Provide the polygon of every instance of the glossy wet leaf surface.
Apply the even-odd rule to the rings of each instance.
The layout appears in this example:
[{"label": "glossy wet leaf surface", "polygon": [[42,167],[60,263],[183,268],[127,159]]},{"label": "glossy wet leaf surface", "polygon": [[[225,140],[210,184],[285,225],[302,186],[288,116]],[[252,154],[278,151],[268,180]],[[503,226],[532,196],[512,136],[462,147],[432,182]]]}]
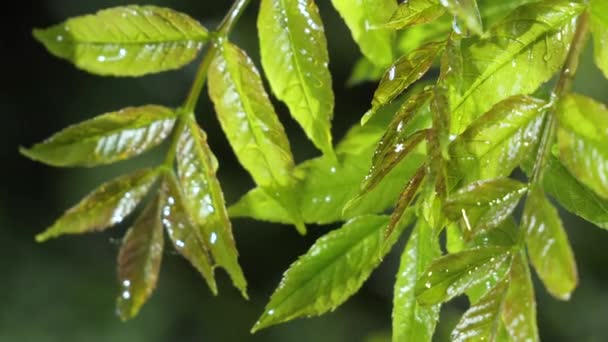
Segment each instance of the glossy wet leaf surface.
[{"label": "glossy wet leaf surface", "polygon": [[590,14],[591,12],[590,26],[593,36],[594,60],[599,69],[601,69],[607,79],[608,77],[608,2],[601,0],[590,0]]},{"label": "glossy wet leaf surface", "polygon": [[479,35],[483,33],[481,17],[476,0],[441,0],[440,2],[451,14],[455,16],[457,24],[454,25],[454,31],[459,34],[464,33],[467,28],[472,32]]},{"label": "glossy wet leaf surface", "polygon": [[146,195],[157,178],[157,170],[144,169],[114,179],[100,186],[67,211],[49,228],[36,236],[36,240],[40,242],[65,234],[77,234],[103,230],[119,223],[135,209],[139,203]]},{"label": "glossy wet leaf surface", "polygon": [[258,32],[260,41],[262,65],[274,94],[288,106],[291,114],[300,124],[311,141],[322,151],[327,154],[332,154],[332,141],[330,129],[330,122],[333,116],[334,100],[331,76],[328,69],[329,60],[324,29],[318,10],[313,0],[262,0],[258,18]]},{"label": "glossy wet leaf surface", "polygon": [[536,304],[532,280],[525,253],[521,252],[520,254],[515,256],[509,274],[509,284],[508,289],[503,301],[502,310],[502,317],[505,326],[509,334],[513,341],[528,341],[532,342],[539,341],[539,337],[536,319]]},{"label": "glossy wet leaf surface", "polygon": [[207,246],[204,239],[204,231],[194,223],[184,201],[183,194],[175,175],[165,175],[161,189],[162,197],[162,222],[176,251],[191,263],[206,281],[211,290],[215,295],[218,292],[213,270],[213,263]]},{"label": "glossy wet leaf surface", "polygon": [[130,158],[140,154],[160,144],[171,132],[175,122],[176,114],[172,109],[155,105],[148,105],[139,107],[129,107],[119,111],[107,113],[94,118],[68,127],[42,142],[35,145],[28,149],[21,149],[22,153],[31,159],[55,166],[69,167],[78,166],[85,166],[89,167],[111,163]]},{"label": "glossy wet leaf surface", "polygon": [[228,42],[220,44],[219,52],[211,65],[208,76],[209,94],[214,103],[217,114],[223,129],[234,151],[242,165],[248,170],[257,184],[262,186],[281,185],[286,185],[292,180],[290,175],[294,165],[293,158],[286,134],[268,97],[262,83],[259,73],[250,58],[238,47]]},{"label": "glossy wet leaf surface", "polygon": [[557,136],[559,153],[559,158],[566,168],[581,182],[605,199],[608,199],[608,110],[605,105],[583,95],[570,95],[561,101],[557,112],[559,123]]},{"label": "glossy wet leaf surface", "polygon": [[395,234],[388,240],[384,240],[384,234],[388,220],[386,216],[370,216],[359,217],[347,222],[344,226],[329,233],[318,239],[305,255],[301,256],[285,273],[278,288],[274,292],[262,315],[253,328],[254,332],[272,325],[292,320],[301,317],[317,316],[334,309],[345,301],[357,291],[396,241],[400,234]]},{"label": "glossy wet leaf surface", "polygon": [[183,191],[184,198],[187,208],[191,214],[193,223],[202,231],[205,244],[207,245],[216,265],[226,269],[234,284],[246,298],[246,281],[238,261],[238,255],[232,233],[232,228],[228,216],[222,191],[216,173],[218,168],[217,161],[207,143],[206,134],[192,121],[188,120],[177,144],[177,167],[179,182]]},{"label": "glossy wet leaf surface", "polygon": [[416,293],[418,302],[425,305],[431,305],[449,300],[480,284],[485,284],[500,280],[508,269],[512,258],[509,249],[502,247],[481,247],[443,256],[433,261],[416,283]]},{"label": "glossy wet leaf surface", "polygon": [[390,30],[378,28],[389,19],[397,8],[397,0],[332,0],[333,5],[345,21],[350,30],[353,37],[359,46],[364,56],[368,58],[373,63],[381,67],[386,67],[393,62],[395,33]]},{"label": "glossy wet leaf surface", "polygon": [[574,2],[561,0],[551,0],[524,5],[513,12],[490,30],[488,38],[473,37],[468,39],[463,39],[459,47],[450,51],[452,60],[461,62],[453,65],[455,78],[450,81],[450,101],[452,109],[452,133],[460,133],[475,119],[490,109],[494,104],[513,95],[532,93],[542,84],[550,79],[562,66],[575,27],[572,19],[584,9],[582,5]]},{"label": "glossy wet leaf surface", "polygon": [[417,280],[427,268],[433,259],[441,255],[440,249],[432,228],[419,219],[415,228],[410,235],[408,242],[402,254],[394,288],[392,323],[393,334],[392,338],[393,342],[408,341],[431,341],[439,315],[440,305],[424,306],[417,303],[415,291],[415,285]]},{"label": "glossy wet leaf surface", "polygon": [[162,205],[157,195],[147,206],[133,225],[127,232],[122,242],[118,256],[118,270],[119,292],[117,299],[117,313],[123,321],[129,320],[137,315],[140,309],[150,296],[156,287],[162,259],[164,239],[161,218]]},{"label": "glossy wet leaf surface", "polygon": [[390,19],[382,26],[393,29],[402,29],[410,26],[428,23],[434,21],[445,13],[445,10],[438,0],[410,0],[400,4],[398,8],[392,15]]},{"label": "glossy wet leaf surface", "polygon": [[526,158],[532,154],[541,131],[545,102],[531,97],[518,95],[507,99],[498,103],[489,111],[473,122],[462,135],[457,138],[453,145],[452,153],[468,179],[486,179],[509,176],[514,169]]},{"label": "glossy wet leaf surface", "polygon": [[54,55],[72,62],[79,68],[94,74],[120,76],[137,76],[179,68],[192,61],[208,38],[208,32],[197,21],[186,15],[167,8],[152,6],[143,6],[131,5],[102,10],[92,15],[86,15],[72,18],[60,24],[44,29],[34,30],[34,36]]},{"label": "glossy wet leaf surface", "polygon": [[479,233],[496,227],[509,217],[519,202],[520,199],[527,190],[526,184],[507,178],[497,178],[495,179],[474,182],[464,187],[453,194],[448,198],[444,206],[445,213],[451,220],[461,220],[465,235],[475,235]]},{"label": "glossy wet leaf surface", "polygon": [[578,282],[577,269],[572,250],[557,211],[546,198],[544,192],[540,189],[535,189],[529,195],[526,203],[522,220],[522,227],[526,233],[526,241],[529,257],[537,273],[550,294],[559,299],[565,300],[569,299]]}]

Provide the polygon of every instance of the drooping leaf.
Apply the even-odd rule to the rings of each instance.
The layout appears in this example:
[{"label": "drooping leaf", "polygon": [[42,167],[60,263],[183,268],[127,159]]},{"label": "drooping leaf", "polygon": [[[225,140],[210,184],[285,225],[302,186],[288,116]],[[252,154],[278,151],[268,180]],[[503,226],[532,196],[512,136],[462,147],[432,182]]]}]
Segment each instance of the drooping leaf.
[{"label": "drooping leaf", "polygon": [[222,191],[216,176],[218,165],[214,155],[207,144],[205,132],[197,126],[193,120],[189,118],[177,143],[177,167],[179,182],[182,188],[187,210],[192,214],[192,220],[203,234],[203,240],[208,247],[216,265],[226,269],[234,284],[241,292],[243,296],[247,298],[246,289],[246,282],[238,261],[238,254],[232,232],[231,224],[229,220]]},{"label": "drooping leaf", "polygon": [[413,199],[421,185],[428,172],[427,170],[428,168],[426,164],[424,164],[418,168],[412,177],[408,182],[405,187],[400,194],[394,209],[391,215],[391,218],[388,226],[385,235],[388,236],[392,233],[393,229],[397,226],[403,215],[407,209],[410,205]]},{"label": "drooping leaf", "polygon": [[577,285],[578,281],[577,268],[571,248],[557,211],[549,202],[540,188],[536,188],[531,191],[527,199],[522,220],[522,226],[526,233],[526,241],[530,259],[539,276],[550,294],[561,300],[567,300]]},{"label": "drooping leaf", "polygon": [[423,219],[419,219],[415,228],[412,232],[401,258],[399,269],[394,287],[392,319],[393,334],[392,338],[393,342],[408,341],[431,342],[436,323],[439,317],[439,311],[440,305],[424,306],[418,304],[414,291],[416,282],[432,261],[441,254],[438,243],[432,228],[426,224]]},{"label": "drooping leaf", "polygon": [[137,76],[179,68],[192,61],[208,38],[208,32],[197,21],[186,15],[167,8],[152,6],[143,6],[131,5],[102,10],[93,15],[85,15],[69,19],[63,23],[44,29],[34,29],[34,36],[54,55],[72,62],[79,68],[95,74],[119,76]]},{"label": "drooping leaf", "polygon": [[300,124],[311,141],[325,154],[333,154],[330,121],[333,116],[334,100],[331,76],[328,69],[328,59],[327,45],[323,25],[316,6],[313,0],[262,0],[258,18],[258,32],[260,41],[262,65],[274,94],[288,105],[291,114]]},{"label": "drooping leaf", "polygon": [[410,0],[400,4],[396,11],[393,13],[391,17],[382,27],[394,29],[402,29],[410,26],[428,23],[433,21],[442,16],[445,12],[445,10],[438,0]]},{"label": "drooping leaf", "polygon": [[606,106],[582,95],[569,95],[560,102],[557,112],[559,123],[557,136],[559,151],[559,158],[567,169],[582,183],[587,186],[604,199],[608,199],[608,110]]},{"label": "drooping leaf", "polygon": [[599,69],[601,69],[605,77],[608,78],[608,2],[601,0],[591,0],[590,3],[590,28],[593,34],[594,48],[594,60]]},{"label": "drooping leaf", "polygon": [[148,105],[139,107],[129,107],[119,111],[107,113],[86,121],[68,127],[29,149],[22,148],[21,153],[34,160],[54,166],[62,167],[83,166],[89,167],[111,163],[127,159],[140,154],[160,144],[171,132],[175,122],[176,114],[172,109],[155,105]]},{"label": "drooping leaf", "polygon": [[466,186],[449,196],[444,206],[445,213],[451,220],[458,220],[462,219],[465,227],[465,235],[471,236],[496,227],[509,217],[517,205],[521,197],[527,190],[526,184],[507,178],[497,178],[495,179],[485,180],[474,182]]},{"label": "drooping leaf", "polygon": [[49,228],[36,236],[36,241],[41,242],[65,234],[77,234],[94,231],[100,231],[119,223],[133,211],[146,194],[157,178],[157,170],[145,169],[130,174],[121,176],[101,185],[70,209]]},{"label": "drooping leaf", "polygon": [[214,276],[213,267],[213,263],[207,246],[203,237],[204,232],[196,225],[192,221],[191,216],[185,204],[182,191],[174,174],[166,175],[161,189],[163,201],[162,206],[162,221],[176,250],[193,265],[206,281],[213,294],[217,294],[217,287]]},{"label": "drooping leaf", "polygon": [[135,223],[127,232],[122,242],[118,256],[118,278],[120,286],[119,294],[117,298],[117,313],[123,321],[129,320],[137,315],[140,309],[152,294],[156,286],[161,264],[164,243],[161,219],[161,200],[159,195],[149,203]]},{"label": "drooping leaf", "polygon": [[451,337],[452,341],[456,342],[473,341],[488,341],[493,342],[497,340],[501,323],[501,310],[507,289],[508,285],[507,280],[501,281],[486,294],[473,304],[465,313],[452,332]]},{"label": "drooping leaf", "polygon": [[391,64],[393,60],[393,49],[395,37],[395,33],[390,30],[377,28],[382,24],[386,22],[397,8],[397,0],[332,0],[333,5],[345,21],[351,32],[354,39],[359,46],[364,56],[373,63],[381,67],[385,67]]},{"label": "drooping leaf", "polygon": [[[341,228],[333,231],[322,237],[286,271],[280,284],[272,296],[263,313],[253,328],[253,332],[270,326],[302,317],[316,316],[332,310],[344,302],[357,291],[396,241],[399,234],[394,234],[388,241],[384,239],[384,233],[388,220],[385,216],[370,216],[359,217],[348,222]],[[401,229],[408,225],[404,224]]]},{"label": "drooping leaf", "polygon": [[486,38],[476,37],[463,40],[457,48],[448,50],[451,54],[450,59],[458,62],[452,67],[456,76],[450,83],[450,100],[452,111],[452,134],[459,134],[475,119],[490,109],[494,104],[513,95],[532,93],[542,84],[551,78],[555,72],[561,68],[567,53],[575,25],[572,19],[585,8],[581,3],[563,0],[549,0],[530,4],[519,7],[490,30]]},{"label": "drooping leaf", "polygon": [[221,124],[234,151],[240,162],[249,172],[257,184],[262,186],[287,185],[291,180],[290,174],[294,165],[293,158],[287,137],[283,128],[265,91],[259,74],[250,58],[239,48],[228,42],[219,43],[219,51],[210,68],[208,76],[209,94],[213,102]]},{"label": "drooping leaf", "polygon": [[429,43],[401,57],[387,70],[374,94],[372,101],[372,107],[362,118],[361,122],[364,124],[372,117],[379,108],[391,102],[411,85],[425,74],[431,66],[434,60],[443,47],[443,43]]},{"label": "drooping leaf", "polygon": [[544,101],[527,96],[516,95],[498,103],[489,111],[474,121],[455,141],[451,153],[469,180],[480,179],[486,179],[509,176],[514,169],[526,158],[530,156],[540,134],[543,118],[542,114],[546,103]]},{"label": "drooping leaf", "polygon": [[434,261],[416,283],[417,301],[425,305],[431,305],[447,301],[456,296],[479,284],[484,284],[490,279],[501,279],[507,271],[512,259],[511,253],[507,247],[482,247],[463,251],[455,254],[449,254]]},{"label": "drooping leaf", "polygon": [[528,341],[532,342],[539,341],[538,330],[536,320],[536,304],[533,285],[525,254],[522,252],[515,256],[510,271],[509,286],[503,302],[502,311],[502,319],[507,330],[513,341]]},{"label": "drooping leaf", "polygon": [[[441,4],[451,13],[455,16],[454,31],[459,34],[462,34],[464,30],[468,29],[472,32],[480,36],[483,32],[481,16],[477,4],[477,0],[440,0]],[[460,27],[462,23],[463,27]]]}]

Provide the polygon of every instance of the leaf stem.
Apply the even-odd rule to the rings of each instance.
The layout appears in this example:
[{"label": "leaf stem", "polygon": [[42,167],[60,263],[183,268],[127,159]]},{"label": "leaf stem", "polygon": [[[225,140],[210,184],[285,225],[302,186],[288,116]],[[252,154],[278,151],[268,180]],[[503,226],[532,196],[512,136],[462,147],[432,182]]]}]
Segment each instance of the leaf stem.
[{"label": "leaf stem", "polygon": [[570,92],[575,74],[579,63],[580,55],[582,51],[588,35],[589,17],[588,11],[584,11],[579,17],[577,21],[577,25],[566,60],[561,71],[556,85],[551,95],[551,106],[546,115],[544,122],[543,130],[537,153],[532,176],[530,183],[530,188],[535,187],[542,183],[543,171],[548,158],[551,152],[552,141],[554,140],[556,124],[556,111],[558,103],[562,98]]}]

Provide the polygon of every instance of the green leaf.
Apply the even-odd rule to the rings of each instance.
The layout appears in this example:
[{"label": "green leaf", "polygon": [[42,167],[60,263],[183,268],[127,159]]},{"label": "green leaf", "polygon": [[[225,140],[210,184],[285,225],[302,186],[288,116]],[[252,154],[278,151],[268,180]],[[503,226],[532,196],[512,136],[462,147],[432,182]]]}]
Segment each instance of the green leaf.
[{"label": "green leaf", "polygon": [[218,292],[213,270],[213,265],[208,247],[205,242],[203,236],[204,232],[192,222],[191,216],[186,207],[182,191],[175,176],[172,171],[169,175],[165,176],[164,181],[161,188],[163,201],[162,206],[162,222],[176,250],[193,265],[203,277],[214,294]]},{"label": "green leaf", "polygon": [[417,280],[433,260],[441,255],[441,251],[432,229],[423,219],[419,219],[415,228],[412,232],[401,258],[399,269],[394,287],[394,293],[392,319],[393,335],[392,340],[396,342],[405,341],[415,341],[420,342],[431,341],[439,315],[440,305],[424,306],[417,303],[414,289]]},{"label": "green leaf", "polygon": [[481,17],[476,0],[440,0],[441,4],[451,13],[455,16],[455,23],[461,22],[466,27],[461,29],[458,25],[454,24],[454,31],[460,35],[464,29],[467,28],[474,33],[478,35],[482,35],[483,31]]},{"label": "green leaf", "polygon": [[452,341],[496,341],[498,336],[501,323],[501,310],[509,282],[502,280],[486,294],[473,304],[465,313],[452,332],[451,337]]},{"label": "green leaf", "polygon": [[480,179],[486,179],[509,176],[516,167],[533,153],[533,149],[541,132],[545,102],[528,96],[516,95],[500,102],[493,107],[488,112],[477,119],[459,136],[453,144],[452,154],[469,180]]},{"label": "green leaf", "polygon": [[396,0],[363,0],[359,1],[343,0],[332,0],[333,5],[345,21],[351,32],[354,39],[359,46],[364,56],[378,66],[385,67],[391,64],[393,60],[393,48],[395,36],[394,32],[384,29],[376,28],[388,20],[396,9],[398,5]]},{"label": "green leaf", "polygon": [[434,21],[440,17],[445,13],[444,7],[436,0],[410,0],[400,4],[396,11],[393,13],[391,17],[382,27],[394,29],[403,29],[410,26],[428,23]]},{"label": "green leaf", "polygon": [[606,106],[582,95],[570,95],[559,102],[557,113],[559,124],[557,136],[559,152],[559,158],[567,169],[581,182],[605,199],[608,199],[608,110]]},{"label": "green leaf", "polygon": [[415,50],[428,43],[435,42],[444,41],[452,29],[452,22],[448,16],[441,16],[431,23],[416,25],[399,32],[397,39],[397,50],[402,53],[406,54]]},{"label": "green leaf", "polygon": [[[341,228],[333,231],[320,238],[317,242],[286,271],[280,284],[267,305],[264,312],[253,328],[252,332],[277,324],[301,317],[317,316],[332,310],[344,302],[357,291],[381,261],[383,256],[387,253],[398,238],[399,234],[394,234],[389,240],[385,240],[383,232],[386,228],[388,218],[384,216],[362,216],[348,222]],[[400,227],[405,229],[406,224]]]},{"label": "green leaf", "polygon": [[209,94],[214,103],[217,114],[223,129],[236,155],[241,163],[249,172],[257,184],[262,186],[287,185],[292,179],[290,175],[294,165],[293,158],[287,137],[274,109],[264,89],[259,73],[251,60],[241,49],[228,42],[224,42],[219,45],[219,52],[210,67],[208,76]]},{"label": "green leaf", "polygon": [[479,233],[496,227],[509,217],[519,202],[522,196],[527,190],[526,184],[507,178],[497,178],[495,179],[485,180],[474,182],[462,188],[448,197],[444,206],[444,210],[447,216],[452,220],[458,220],[462,219],[465,227],[465,236],[475,235]]},{"label": "green leaf", "polygon": [[86,121],[68,127],[29,149],[22,148],[21,153],[30,158],[54,166],[64,167],[83,166],[90,167],[114,162],[127,159],[140,154],[160,144],[172,131],[175,121],[176,115],[174,111],[165,107],[153,105],[138,107],[129,107],[119,111],[107,113]]},{"label": "green leaf", "polygon": [[512,259],[511,252],[506,247],[480,247],[444,256],[434,261],[416,283],[416,292],[418,302],[424,305],[432,305],[446,301],[463,293],[474,286],[502,278],[507,271]]},{"label": "green leaf", "polygon": [[591,0],[590,5],[591,10],[590,23],[590,28],[593,34],[594,48],[594,60],[599,69],[601,69],[605,77],[608,78],[608,2],[601,0]]},{"label": "green leaf", "polygon": [[500,101],[516,94],[530,94],[552,77],[554,73],[562,67],[575,26],[572,19],[584,9],[583,4],[562,0],[548,0],[519,7],[488,32],[487,38],[474,37],[470,39],[464,39],[458,47],[448,50],[454,63],[451,67],[455,76],[450,82],[450,100],[452,111],[452,133],[457,134],[463,131],[471,122]]},{"label": "green leaf", "polygon": [[216,175],[218,167],[217,160],[208,146],[205,132],[196,125],[193,118],[189,118],[177,143],[177,167],[179,182],[182,188],[187,209],[191,214],[193,222],[203,234],[205,244],[207,245],[216,264],[227,271],[236,287],[240,290],[243,296],[247,299],[246,288],[246,282],[238,261],[238,254],[232,232],[231,224],[229,220],[222,191]]},{"label": "green leaf", "polygon": [[364,57],[360,57],[354,65],[348,80],[346,81],[347,86],[354,86],[366,82],[379,80],[385,72],[384,68],[379,67],[375,65],[370,61]]},{"label": "green leaf", "polygon": [[379,108],[391,102],[396,98],[412,84],[419,79],[426,73],[441,50],[444,44],[440,43],[429,43],[401,57],[387,70],[374,94],[372,102],[372,107],[363,117],[361,121],[363,125],[372,117]]},{"label": "green leaf", "polygon": [[486,0],[477,0],[478,5],[482,20],[485,26],[490,28],[501,21],[504,17],[508,16],[512,11],[521,6],[530,3],[536,2],[539,0],[508,0],[504,1]]},{"label": "green leaf", "polygon": [[601,198],[592,191],[582,184],[554,157],[550,157],[545,165],[543,181],[543,188],[566,209],[588,221],[589,221],[604,229],[608,229],[608,200]]},{"label": "green leaf", "polygon": [[522,221],[522,226],[526,233],[526,241],[530,259],[538,274],[550,294],[561,300],[568,300],[578,281],[577,269],[572,250],[557,211],[546,198],[542,189],[538,188],[530,192],[524,210]]},{"label": "green leaf", "polygon": [[422,183],[428,172],[428,168],[426,164],[424,164],[418,168],[412,177],[408,182],[400,194],[394,209],[391,215],[391,218],[386,232],[386,236],[390,235],[395,227],[397,226],[407,208],[409,207],[414,197],[417,193]]},{"label": "green leaf", "polygon": [[313,143],[325,154],[333,155],[330,122],[333,116],[334,100],[331,76],[328,69],[328,59],[327,45],[323,25],[316,6],[313,0],[262,0],[258,18],[258,32],[260,41],[262,65],[272,89],[278,98],[286,103],[292,116],[297,120]]},{"label": "green leaf", "polygon": [[502,311],[502,317],[505,326],[511,337],[514,341],[528,341],[532,342],[539,341],[538,330],[536,320],[536,304],[533,285],[529,268],[527,262],[525,253],[523,251],[515,256],[510,271],[509,286],[503,302]]},{"label": "green leaf", "polygon": [[72,62],[79,68],[94,74],[120,76],[139,76],[179,68],[192,61],[209,37],[207,30],[195,20],[188,16],[170,9],[153,6],[143,6],[131,5],[102,10],[93,15],[85,15],[69,19],[63,23],[44,29],[34,29],[34,36],[54,55]]},{"label": "green leaf", "polygon": [[101,185],[70,209],[49,228],[36,236],[36,241],[41,242],[65,234],[77,234],[95,231],[100,231],[119,223],[135,209],[138,204],[148,192],[158,176],[156,170],[144,169],[130,174],[121,176]]},{"label": "green leaf", "polygon": [[118,256],[118,278],[120,286],[120,290],[117,300],[117,314],[124,321],[134,318],[155,289],[161,264],[164,243],[161,219],[161,200],[158,196],[149,203],[135,223],[127,232],[122,242]]}]

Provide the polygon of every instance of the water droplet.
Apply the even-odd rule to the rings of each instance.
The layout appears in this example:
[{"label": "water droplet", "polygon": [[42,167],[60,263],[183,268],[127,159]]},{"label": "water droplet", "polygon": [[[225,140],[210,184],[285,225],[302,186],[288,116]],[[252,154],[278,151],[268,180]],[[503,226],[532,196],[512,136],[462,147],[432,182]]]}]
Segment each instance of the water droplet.
[{"label": "water droplet", "polygon": [[97,57],[97,61],[100,62],[104,62],[106,61],[106,57],[102,55],[101,55]]},{"label": "water droplet", "polygon": [[428,289],[431,287],[431,283],[430,282],[426,282],[424,286]]},{"label": "water droplet", "polygon": [[181,248],[185,247],[185,243],[181,240],[176,240],[175,244],[176,244],[177,247]]},{"label": "water droplet", "polygon": [[122,298],[126,300],[130,299],[131,295],[130,296],[130,292],[125,290],[125,291],[122,292]]},{"label": "water droplet", "polygon": [[217,238],[218,238],[216,233],[214,232],[212,232],[210,236],[210,242],[211,244],[215,244],[217,240]]}]

